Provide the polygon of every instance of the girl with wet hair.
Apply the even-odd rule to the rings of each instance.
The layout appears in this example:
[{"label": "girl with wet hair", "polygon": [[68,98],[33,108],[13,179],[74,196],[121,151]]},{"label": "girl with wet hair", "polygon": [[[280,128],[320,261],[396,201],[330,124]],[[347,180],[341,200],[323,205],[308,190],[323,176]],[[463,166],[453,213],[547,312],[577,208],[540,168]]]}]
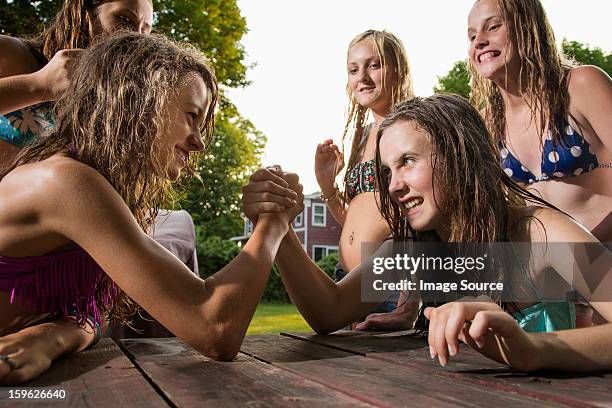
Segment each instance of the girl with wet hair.
[{"label": "girl with wet hair", "polygon": [[[486,124],[500,148],[500,161],[505,172],[514,179],[576,219],[604,243],[612,242],[612,185],[609,181],[612,163],[612,81],[602,70],[593,66],[578,66],[563,55],[557,47],[553,31],[540,0],[479,0],[473,6],[468,17],[469,67],[472,79],[472,102],[483,114]],[[591,325],[591,311],[578,303],[579,325]]]},{"label": "girl with wet hair", "polygon": [[[315,173],[323,198],[334,217],[343,228],[339,244],[339,263],[336,269],[336,279],[340,279],[361,262],[361,243],[381,243],[389,234],[388,226],[378,211],[375,198],[376,192],[374,168],[375,135],[378,127],[394,103],[414,96],[409,63],[405,49],[398,37],[386,31],[368,30],[354,37],[349,45],[347,55],[347,67],[348,79],[346,89],[349,99],[348,114],[341,145],[351,140],[350,154],[341,192],[334,181],[344,166],[344,156],[339,147],[330,139],[318,145],[315,156]],[[369,315],[365,322],[357,325],[358,330],[373,327],[409,327],[412,323],[409,306],[402,298],[400,309],[383,321],[378,314]],[[398,303],[397,294],[376,310],[382,312],[393,311]],[[372,116],[375,122],[367,124]],[[398,313],[406,308],[406,313]]]},{"label": "girl with wet hair", "polygon": [[[479,113],[462,97],[447,95],[435,95],[427,98],[414,98],[396,105],[379,127],[376,160],[377,178],[380,184],[380,210],[389,224],[395,242],[481,243],[486,244],[511,242],[535,244],[581,242],[600,248],[607,272],[612,264],[612,256],[593,235],[565,214],[515,183],[499,165],[496,148]],[[493,271],[506,290],[516,296],[517,302],[503,303],[501,298],[484,297],[488,292],[473,293],[474,298],[424,309],[423,314],[429,320],[428,337],[432,358],[437,356],[444,366],[459,350],[459,341],[463,341],[489,357],[521,370],[555,369],[574,371],[588,371],[612,368],[612,353],[600,353],[608,349],[612,325],[576,330],[572,304],[565,302],[524,301],[551,267],[568,283],[574,284],[582,295],[590,299],[602,299],[612,288],[612,275],[603,273],[598,286],[589,286],[590,273],[598,273],[589,268],[574,269],[574,253],[564,251],[565,257],[541,244],[535,245],[527,263],[525,273],[509,273],[513,265]],[[374,306],[361,300],[361,280],[373,270],[372,258],[359,266],[340,283],[334,283],[308,261],[294,233],[290,233],[284,238],[276,261],[290,296],[311,326],[319,333],[328,333],[340,327]],[[612,319],[611,303],[593,302],[593,306],[607,319]],[[245,213],[257,213],[257,205],[245,206]],[[377,255],[392,253],[386,243]],[[539,206],[526,206],[527,201]],[[336,310],[332,316],[327,310]]]},{"label": "girl with wet hair", "polygon": [[[294,193],[281,178],[276,178],[291,210],[260,217],[253,235],[239,255],[218,273],[202,281],[179,260],[145,233],[155,218],[155,209],[171,201],[173,193],[171,182],[178,179],[183,169],[192,170],[194,154],[202,151],[211,140],[218,89],[213,71],[199,53],[160,36],[124,33],[96,43],[81,56],[73,71],[73,79],[57,106],[57,125],[49,134],[25,146],[0,180],[0,341],[0,383],[9,384],[26,381],[48,368],[53,360],[63,354],[83,349],[96,340],[105,318],[126,322],[138,303],[168,329],[208,357],[231,360],[237,352],[263,290],[278,246],[293,217],[303,209],[293,201],[301,197],[301,187],[293,182]],[[85,329],[74,331],[75,323]],[[270,173],[263,169],[256,176]]]}]

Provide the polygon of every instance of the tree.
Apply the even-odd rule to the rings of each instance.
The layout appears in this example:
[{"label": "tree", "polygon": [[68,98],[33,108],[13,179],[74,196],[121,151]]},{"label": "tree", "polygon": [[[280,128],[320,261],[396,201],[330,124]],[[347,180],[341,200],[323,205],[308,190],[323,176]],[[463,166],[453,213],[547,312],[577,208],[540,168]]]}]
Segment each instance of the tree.
[{"label": "tree", "polygon": [[217,236],[228,238],[240,234],[243,229],[243,221],[241,217],[241,205],[240,198],[242,186],[248,182],[248,178],[260,165],[260,157],[267,141],[266,137],[254,127],[250,121],[240,116],[234,107],[229,104],[217,113],[214,139],[206,154],[199,160],[198,171],[201,181],[196,178],[192,179],[186,194],[180,201],[180,207],[188,211],[193,216],[195,225],[201,225],[204,237]]},{"label": "tree", "polygon": [[455,62],[449,73],[444,76],[438,78],[438,84],[434,88],[434,92],[439,93],[437,92],[452,93],[457,94],[469,99],[470,91],[471,91],[469,73],[467,67],[467,60],[463,60]]},{"label": "tree", "polygon": [[587,44],[582,44],[576,41],[568,41],[567,39],[563,39],[561,46],[565,55],[573,59],[583,65],[593,65],[597,66],[606,72],[610,76],[612,76],[612,53],[605,54],[601,48],[597,47],[592,48]]},{"label": "tree", "polygon": [[0,0],[0,34],[12,36],[32,36],[41,32],[45,24],[49,23],[51,19],[59,8],[61,4],[61,0],[44,0],[35,2],[22,0]]},{"label": "tree", "polygon": [[[612,53],[605,54],[603,50],[597,47],[591,48],[587,43],[586,45],[576,41],[570,41],[563,39],[561,46],[562,51],[566,56],[571,58],[581,65],[593,65],[597,66],[603,70],[610,76],[612,76]],[[444,76],[438,78],[438,84],[434,88],[434,92],[441,92],[454,93],[469,98],[470,90],[470,80],[469,73],[467,69],[467,60],[463,60],[455,62],[449,73]]]}]

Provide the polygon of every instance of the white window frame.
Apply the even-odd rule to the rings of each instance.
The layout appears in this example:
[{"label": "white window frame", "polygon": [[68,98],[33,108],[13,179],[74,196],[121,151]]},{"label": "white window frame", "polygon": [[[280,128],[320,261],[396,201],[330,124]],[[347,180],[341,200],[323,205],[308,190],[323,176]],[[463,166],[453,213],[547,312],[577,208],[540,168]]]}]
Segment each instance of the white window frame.
[{"label": "white window frame", "polygon": [[[322,227],[326,227],[326,219],[327,209],[326,204],[322,203],[314,203],[312,204],[312,208],[311,225],[313,226]],[[319,223],[315,221],[316,217],[316,216],[320,216],[322,214],[317,214],[316,209],[317,208],[322,208],[323,210],[323,222]]]},{"label": "white window frame", "polygon": [[[294,220],[294,227],[298,228],[303,227],[304,221],[304,212],[302,212],[296,216]],[[299,223],[298,221],[299,219]]]},{"label": "white window frame", "polygon": [[323,249],[324,251],[324,255],[321,259],[325,258],[326,257],[330,254],[330,250],[332,250],[338,252],[338,246],[318,245],[313,245],[312,248],[312,259],[314,262],[318,262],[318,260],[315,260],[315,250],[318,249]]},{"label": "white window frame", "polygon": [[252,222],[250,219],[246,219],[245,226],[245,236],[251,236],[252,232],[253,234],[254,226]]}]

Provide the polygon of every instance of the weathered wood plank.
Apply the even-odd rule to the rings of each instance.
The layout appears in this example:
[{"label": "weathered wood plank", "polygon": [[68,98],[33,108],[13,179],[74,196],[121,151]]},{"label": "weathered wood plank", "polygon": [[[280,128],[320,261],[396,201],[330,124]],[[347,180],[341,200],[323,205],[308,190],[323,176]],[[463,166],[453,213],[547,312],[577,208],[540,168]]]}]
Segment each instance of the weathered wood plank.
[{"label": "weathered wood plank", "polygon": [[219,362],[206,358],[178,339],[122,340],[123,346],[141,368],[174,405],[188,407],[199,406],[231,407],[248,405],[266,407],[304,406],[365,407],[369,405],[317,383],[264,363],[243,354],[239,355],[235,362]]},{"label": "weathered wood plank", "polygon": [[524,407],[547,406],[556,406],[557,404],[489,389],[476,384],[470,384],[438,376],[412,368],[361,356],[316,344],[288,337],[272,335],[260,335],[246,337],[241,351],[266,362],[322,384],[377,406],[443,406],[487,406],[509,407],[520,405]]},{"label": "weathered wood plank", "polygon": [[425,339],[421,339],[399,334],[384,334],[373,332],[339,332],[331,335],[320,336],[309,333],[286,333],[287,336],[334,348],[338,348],[371,358],[416,369],[420,371],[505,392],[509,392],[573,406],[612,406],[612,374],[593,375],[548,373],[527,374],[509,370],[506,366],[488,359],[469,347],[461,345],[461,352],[444,368],[440,367],[437,360],[431,360]]},{"label": "weathered wood plank", "polygon": [[[48,406],[80,406],[121,407],[125,406],[134,407],[169,407],[166,403],[111,339],[101,339],[99,343],[90,349],[56,361],[50,369],[34,380],[22,385],[4,388],[0,393],[0,407],[14,407],[24,403]],[[50,399],[22,400],[8,399],[8,389],[30,389],[31,387],[58,390],[65,390],[66,399]]]}]

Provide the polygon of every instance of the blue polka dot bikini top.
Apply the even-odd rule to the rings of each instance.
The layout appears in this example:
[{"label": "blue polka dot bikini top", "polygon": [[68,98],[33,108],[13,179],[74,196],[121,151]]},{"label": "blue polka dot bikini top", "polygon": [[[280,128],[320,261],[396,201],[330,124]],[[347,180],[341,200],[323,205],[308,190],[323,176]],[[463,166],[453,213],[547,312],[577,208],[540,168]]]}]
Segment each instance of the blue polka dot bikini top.
[{"label": "blue polka dot bikini top", "polygon": [[525,167],[520,162],[502,142],[501,147],[501,165],[505,172],[516,181],[527,184],[542,181],[574,177],[592,170],[600,165],[588,142],[567,123],[561,127],[565,134],[560,143],[554,144],[551,129],[547,133],[543,148],[541,167],[541,175],[537,176]]}]

